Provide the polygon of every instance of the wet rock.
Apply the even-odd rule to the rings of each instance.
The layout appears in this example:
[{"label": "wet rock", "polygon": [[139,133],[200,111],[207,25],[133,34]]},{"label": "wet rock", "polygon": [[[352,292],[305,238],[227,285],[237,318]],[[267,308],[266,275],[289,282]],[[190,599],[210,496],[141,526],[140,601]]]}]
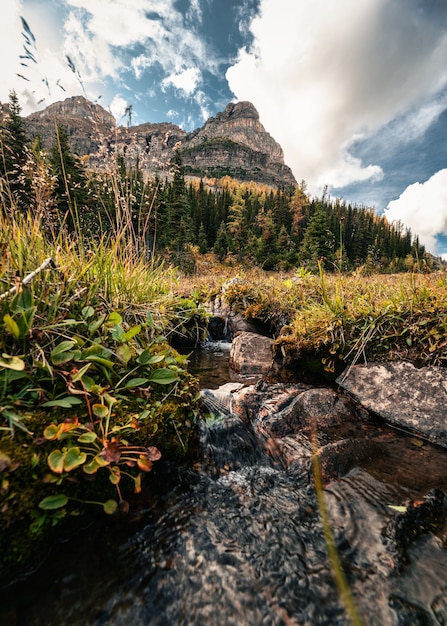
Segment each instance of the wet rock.
[{"label": "wet rock", "polygon": [[[229,302],[233,300],[231,293],[232,289],[241,290],[241,294],[248,286],[247,282],[239,277],[234,277],[223,284],[220,292],[211,300],[205,303],[205,309],[210,316],[208,328],[211,338],[219,340],[220,339],[231,340],[239,334],[246,332],[253,333],[265,336],[271,337],[273,333],[271,325],[259,319],[253,318],[246,318],[239,307],[232,307]],[[247,308],[248,304],[244,296],[242,296],[243,308]],[[219,335],[223,332],[224,336]]]},{"label": "wet rock", "polygon": [[393,550],[397,552],[399,565],[401,566],[407,562],[407,551],[410,545],[423,535],[429,533],[434,533],[442,528],[446,521],[447,513],[447,500],[443,492],[437,489],[433,489],[430,493],[426,495],[422,501],[414,502],[411,501],[407,503],[406,510],[399,513],[388,525],[383,533],[385,543],[389,544]]},{"label": "wet rock", "polygon": [[212,316],[208,321],[208,326],[207,328],[209,336],[211,340],[216,341],[226,340],[228,337],[228,332],[226,320],[222,317],[216,316]]},{"label": "wet rock", "polygon": [[233,404],[235,392],[239,391],[244,386],[240,383],[234,382],[229,382],[214,390],[204,389],[201,392],[202,399],[211,412],[223,414],[225,415],[234,413]]},{"label": "wet rock", "polygon": [[352,469],[375,459],[385,454],[383,447],[377,442],[373,442],[369,440],[356,438],[358,439],[346,439],[327,444],[320,448],[317,453],[320,465],[320,470],[323,482],[324,484],[348,474]]},{"label": "wet rock", "polygon": [[239,333],[249,332],[250,333],[258,333],[260,329],[258,324],[252,321],[245,319],[241,313],[231,313],[228,317],[227,322],[230,335],[231,339]]},{"label": "wet rock", "polygon": [[348,398],[342,396],[334,390],[327,388],[311,388],[298,395],[293,405],[288,420],[294,431],[302,430],[311,437],[318,438],[318,433],[330,429],[337,428],[348,422],[356,419],[354,407]]},{"label": "wet rock", "polygon": [[334,443],[331,442],[344,436],[340,433],[349,434],[349,425],[358,421],[353,403],[333,390],[324,388],[312,388],[304,384],[289,384],[283,383],[269,384],[261,381],[254,385],[244,386],[237,383],[229,383],[220,387],[216,390],[206,390],[202,392],[205,402],[210,406],[220,407],[247,424],[252,425],[268,456],[288,470],[296,473],[303,472],[307,475],[312,457],[312,450],[318,446],[324,482],[344,475],[361,462],[368,462],[382,454],[380,446],[366,439],[355,437],[343,439]]},{"label": "wet rock", "polygon": [[218,317],[222,318],[224,320],[230,316],[231,312],[231,308],[225,297],[224,293],[221,293],[211,300],[206,303],[205,307],[207,311],[211,316]]},{"label": "wet rock", "polygon": [[289,420],[295,399],[309,387],[299,384],[285,384],[281,383],[269,384],[260,381],[255,385],[245,387],[237,393],[233,405],[234,409],[242,419],[256,422],[258,430],[266,435],[283,436],[293,432]]},{"label": "wet rock", "polygon": [[276,437],[271,437],[267,439],[265,445],[266,453],[278,464],[287,470],[288,474],[303,484],[312,484],[311,469],[313,452],[311,443],[305,435],[298,434]]},{"label": "wet rock", "polygon": [[233,397],[232,410],[243,422],[252,422],[253,416],[256,416],[264,400],[264,396],[262,392],[258,390],[256,385],[245,386],[241,385],[241,388],[237,390]]},{"label": "wet rock", "polygon": [[272,339],[255,333],[243,332],[234,338],[230,354],[229,366],[233,373],[242,379],[252,377],[258,378],[267,375],[272,366],[273,360]]},{"label": "wet rock", "polygon": [[232,340],[238,333],[248,332],[260,334],[265,334],[265,330],[264,325],[253,320],[248,320],[240,313],[233,311],[225,298],[224,287],[223,293],[206,304],[205,308],[210,315],[208,323],[208,331],[212,339],[217,340],[225,339],[226,340]]},{"label": "wet rock", "polygon": [[447,369],[439,367],[416,368],[409,362],[400,362],[396,363],[374,363],[350,367],[337,380],[338,384],[366,408],[377,414],[389,423],[418,434],[439,445],[447,447],[447,413],[446,409],[447,389]]}]

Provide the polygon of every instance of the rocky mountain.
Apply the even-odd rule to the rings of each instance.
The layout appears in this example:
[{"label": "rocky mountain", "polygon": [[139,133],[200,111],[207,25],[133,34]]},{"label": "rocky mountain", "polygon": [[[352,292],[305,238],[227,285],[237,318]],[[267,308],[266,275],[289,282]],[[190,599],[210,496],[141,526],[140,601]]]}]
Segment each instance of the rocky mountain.
[{"label": "rocky mountain", "polygon": [[259,119],[259,114],[250,102],[229,103],[224,111],[211,118],[200,128],[187,135],[182,143],[180,150],[186,170],[197,175],[202,172],[211,177],[218,177],[228,174],[240,180],[252,180],[274,185],[289,184],[297,184],[289,167],[284,164],[284,155],[281,147],[265,130]]},{"label": "rocky mountain", "polygon": [[296,181],[290,168],[285,164],[282,148],[264,128],[259,119],[259,114],[250,102],[229,103],[224,111],[211,118],[200,128],[188,133],[172,123],[149,123],[133,126],[117,126],[114,117],[102,107],[89,101],[80,95],[53,104],[41,111],[33,113],[24,119],[27,132],[30,137],[39,132],[45,146],[49,147],[54,141],[56,123],[62,125],[68,133],[72,149],[81,156],[88,155],[90,166],[96,169],[107,167],[108,160],[121,153],[129,165],[139,165],[145,174],[150,175],[157,173],[163,177],[169,175],[171,160],[176,150],[180,152],[187,176],[220,178],[226,174],[241,181],[255,181],[274,186],[295,185]]}]

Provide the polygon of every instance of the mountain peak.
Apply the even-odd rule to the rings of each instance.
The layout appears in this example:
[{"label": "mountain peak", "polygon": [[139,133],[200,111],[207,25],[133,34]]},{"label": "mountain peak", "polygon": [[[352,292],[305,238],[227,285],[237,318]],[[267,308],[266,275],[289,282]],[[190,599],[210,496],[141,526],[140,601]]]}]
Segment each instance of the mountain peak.
[{"label": "mountain peak", "polygon": [[111,126],[115,126],[116,122],[114,116],[100,105],[92,102],[83,96],[80,95],[67,98],[63,101],[56,102],[51,104],[43,110],[30,114],[26,119],[30,121],[44,119],[50,116],[62,117],[72,117],[76,118],[87,117],[94,119],[101,123],[105,123]]},{"label": "mountain peak", "polygon": [[293,185],[296,181],[290,169],[285,165],[282,148],[261,125],[258,112],[252,103],[244,101],[228,104],[223,111],[208,119],[202,127],[190,133],[170,123],[146,123],[130,127],[117,126],[114,116],[98,104],[93,103],[82,96],[75,96],[54,104],[25,118],[25,126],[29,135],[39,134],[47,148],[54,142],[54,128],[55,120],[66,129],[73,150],[81,156],[89,155],[90,166],[100,170],[106,167],[104,156],[114,150],[123,155],[129,166],[139,165],[146,175],[169,175],[171,160],[176,150],[180,152],[186,173],[192,176],[218,178],[227,175],[242,181],[256,181],[274,186]]},{"label": "mountain peak", "polygon": [[255,107],[251,102],[245,101],[241,101],[236,103],[229,103],[223,112],[217,114],[216,118],[221,120],[225,119],[246,118],[250,118],[259,121],[259,114]]}]

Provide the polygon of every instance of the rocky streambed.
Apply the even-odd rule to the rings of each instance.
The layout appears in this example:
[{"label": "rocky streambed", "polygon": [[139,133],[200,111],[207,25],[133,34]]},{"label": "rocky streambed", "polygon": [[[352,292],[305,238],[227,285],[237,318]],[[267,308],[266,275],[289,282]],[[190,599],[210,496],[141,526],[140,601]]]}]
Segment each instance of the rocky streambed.
[{"label": "rocky streambed", "polygon": [[[446,523],[447,453],[443,444],[442,397],[433,400],[434,384],[423,393],[410,375],[417,374],[412,367],[359,366],[334,385],[267,381],[273,369],[267,338],[241,333],[233,342],[230,358],[232,382],[224,382],[207,354],[206,365],[195,364],[213,385],[202,392],[207,414],[200,424],[200,453],[194,468],[176,468],[160,463],[137,515],[124,526],[117,519],[85,530],[51,556],[38,574],[2,594],[0,606],[0,623],[36,625],[163,624],[270,625],[434,625],[447,623],[447,527]],[[387,401],[386,409],[410,413],[411,423],[402,423],[402,415],[392,428],[390,414],[379,416]],[[434,432],[429,418],[434,406],[440,409]],[[411,385],[405,397],[395,389],[406,381]],[[438,391],[442,395],[441,371],[435,377]],[[219,357],[225,364],[225,347],[220,345]]]},{"label": "rocky streambed", "polygon": [[244,331],[235,337],[230,356],[230,362],[233,381],[217,389],[203,391],[207,404],[238,418],[250,427],[267,454],[291,476],[310,485],[314,483],[315,471],[321,476],[329,523],[350,588],[362,618],[366,624],[447,624],[447,523],[447,410],[446,406],[447,370],[439,367],[416,368],[407,362],[365,364],[347,368],[334,384],[267,383],[278,375],[278,368],[273,361],[270,338]]}]

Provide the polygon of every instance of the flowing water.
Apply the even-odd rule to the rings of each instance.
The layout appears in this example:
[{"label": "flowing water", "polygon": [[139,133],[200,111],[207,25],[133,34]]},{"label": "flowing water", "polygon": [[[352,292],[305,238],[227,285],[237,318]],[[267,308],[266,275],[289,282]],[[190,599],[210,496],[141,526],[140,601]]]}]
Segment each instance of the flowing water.
[{"label": "flowing water", "polygon": [[214,389],[228,382],[230,375],[228,363],[229,363],[229,355],[231,347],[231,343],[226,341],[207,341],[202,345],[201,349],[192,352],[189,358],[189,368],[199,380],[202,386],[210,389]]},{"label": "flowing water", "polygon": [[[444,523],[442,494],[435,492],[419,506],[433,513],[424,518],[424,524],[411,525],[403,515],[397,525],[398,512],[389,506],[419,497],[433,488],[447,490],[447,453],[425,446],[426,456],[403,435],[388,435],[391,453],[378,463],[370,461],[325,486],[323,503],[315,496],[311,468],[311,447],[305,439],[295,441],[302,459],[290,469],[269,453],[251,426],[223,410],[201,426],[201,461],[195,469],[177,468],[159,462],[137,513],[127,520],[107,519],[86,528],[52,551],[40,569],[24,581],[6,589],[0,597],[0,624],[7,626],[165,625],[182,626],[250,626],[347,625],[352,623],[383,626],[430,625],[447,624],[447,551],[441,546],[447,535]],[[205,352],[203,361],[195,363],[204,384],[216,387],[228,380],[227,355],[222,349],[221,371],[216,366],[215,356]],[[342,591],[333,576],[338,560],[345,572],[346,592]],[[352,596],[354,609],[346,609],[346,593]],[[328,545],[332,541],[336,551],[329,559]]]}]

